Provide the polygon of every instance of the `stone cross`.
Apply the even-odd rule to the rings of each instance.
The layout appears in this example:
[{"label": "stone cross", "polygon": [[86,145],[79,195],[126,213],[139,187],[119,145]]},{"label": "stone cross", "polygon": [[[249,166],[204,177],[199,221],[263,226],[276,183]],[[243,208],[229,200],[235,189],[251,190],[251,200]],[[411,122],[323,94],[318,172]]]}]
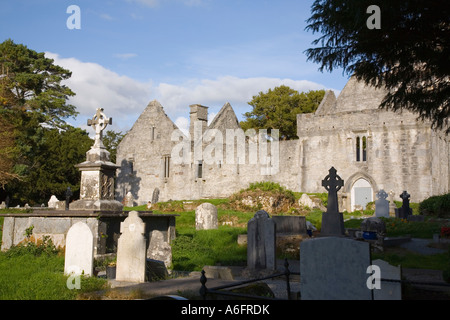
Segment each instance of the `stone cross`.
[{"label": "stone cross", "polygon": [[88,119],[87,124],[88,126],[92,126],[94,129],[96,133],[94,146],[98,147],[102,147],[103,146],[102,139],[102,134],[103,130],[105,130],[108,124],[111,125],[112,123],[112,118],[109,118],[103,113],[104,109],[102,108],[97,108],[96,114],[94,115],[92,119]]},{"label": "stone cross", "polygon": [[337,174],[337,170],[333,167],[329,170],[329,174],[322,181],[322,185],[328,192],[328,199],[327,212],[339,212],[338,206],[338,202],[337,193],[343,186],[344,182]]},{"label": "stone cross", "polygon": [[408,191],[403,191],[403,192],[400,196],[401,199],[403,200],[402,207],[398,209],[398,217],[403,219],[407,219],[409,215],[413,214],[412,213],[412,209],[409,206],[409,202],[410,194],[406,192]]}]

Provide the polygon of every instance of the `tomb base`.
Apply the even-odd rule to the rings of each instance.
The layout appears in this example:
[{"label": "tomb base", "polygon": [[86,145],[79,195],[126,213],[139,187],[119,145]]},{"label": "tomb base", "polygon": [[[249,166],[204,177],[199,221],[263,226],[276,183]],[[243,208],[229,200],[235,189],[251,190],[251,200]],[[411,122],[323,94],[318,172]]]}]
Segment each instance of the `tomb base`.
[{"label": "tomb base", "polygon": [[322,215],[322,225],[320,233],[320,236],[345,236],[345,231],[343,218],[343,214],[339,212],[335,212],[331,213],[327,212],[323,212]]},{"label": "tomb base", "polygon": [[83,200],[78,200],[73,202],[69,204],[69,209],[72,210],[92,210],[113,211],[122,211],[123,209],[123,204],[120,202],[116,200],[95,200],[81,199]]}]

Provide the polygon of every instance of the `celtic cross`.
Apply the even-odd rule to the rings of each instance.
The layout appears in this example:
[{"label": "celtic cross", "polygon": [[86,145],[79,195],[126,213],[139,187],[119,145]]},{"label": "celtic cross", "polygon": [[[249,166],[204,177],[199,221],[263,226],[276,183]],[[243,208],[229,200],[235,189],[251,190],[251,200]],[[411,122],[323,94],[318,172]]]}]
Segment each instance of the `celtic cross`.
[{"label": "celtic cross", "polygon": [[338,206],[338,202],[337,193],[343,186],[344,182],[337,174],[337,170],[333,167],[329,170],[329,174],[322,181],[322,185],[328,192],[328,199],[327,212],[339,212]]},{"label": "celtic cross", "polygon": [[96,132],[95,139],[94,147],[104,147],[102,141],[102,135],[103,129],[104,131],[108,124],[111,125],[112,123],[112,118],[108,118],[103,112],[104,108],[98,108],[95,115],[94,115],[92,119],[88,119],[87,124],[88,126],[92,126]]}]

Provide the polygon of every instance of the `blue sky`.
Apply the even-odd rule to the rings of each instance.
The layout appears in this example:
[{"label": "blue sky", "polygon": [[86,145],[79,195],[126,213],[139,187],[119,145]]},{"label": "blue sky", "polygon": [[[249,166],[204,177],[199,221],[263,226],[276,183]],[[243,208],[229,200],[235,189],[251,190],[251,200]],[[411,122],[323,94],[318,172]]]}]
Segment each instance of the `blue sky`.
[{"label": "blue sky", "polygon": [[[177,125],[184,129],[188,125],[189,105],[196,103],[208,106],[212,118],[226,102],[230,102],[240,120],[243,113],[252,109],[247,103],[260,92],[284,84],[300,91],[323,89],[342,90],[348,78],[339,70],[320,73],[317,64],[307,60],[304,51],[311,46],[311,42],[320,35],[305,31],[313,0],[279,0],[275,1],[253,0],[113,0],[109,1],[19,0],[10,1],[0,0],[2,9],[0,13],[0,42],[9,38],[54,59],[55,63],[71,70],[73,74],[67,84],[77,95],[70,100],[81,114],[75,119],[67,119],[73,125],[85,127],[86,119],[95,114],[95,108],[103,107],[107,115],[113,117],[113,131],[128,131],[149,102],[155,99],[161,102],[166,112]],[[69,29],[66,23],[72,13],[65,12],[70,5],[77,5],[80,9],[80,29]]]}]

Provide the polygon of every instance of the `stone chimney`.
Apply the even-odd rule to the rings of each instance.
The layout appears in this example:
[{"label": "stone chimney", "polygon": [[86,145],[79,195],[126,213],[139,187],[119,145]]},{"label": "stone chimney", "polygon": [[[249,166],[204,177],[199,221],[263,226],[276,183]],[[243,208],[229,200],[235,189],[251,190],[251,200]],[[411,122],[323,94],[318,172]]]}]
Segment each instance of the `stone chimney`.
[{"label": "stone chimney", "polygon": [[208,115],[208,107],[197,104],[193,104],[195,105],[190,105],[190,125],[189,132],[193,141],[194,137],[194,130],[195,122],[200,122],[202,129],[202,134],[204,133],[207,127]]}]

